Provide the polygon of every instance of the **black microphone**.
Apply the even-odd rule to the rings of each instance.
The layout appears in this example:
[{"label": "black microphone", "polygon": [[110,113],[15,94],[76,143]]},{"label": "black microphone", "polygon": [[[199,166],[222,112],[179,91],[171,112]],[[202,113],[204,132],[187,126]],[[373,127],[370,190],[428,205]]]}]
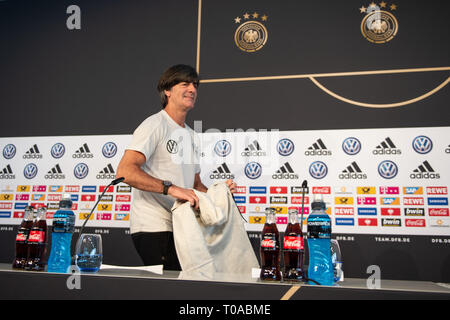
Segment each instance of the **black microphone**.
[{"label": "black microphone", "polygon": [[305,196],[305,192],[308,187],[307,186],[307,180],[304,180],[302,184],[302,209],[300,222],[301,224],[301,230],[303,230],[303,222],[304,206]]},{"label": "black microphone", "polygon": [[118,184],[125,180],[124,176],[119,178],[117,178],[112,181],[107,185],[102,193],[98,198],[97,202],[96,202],[88,216],[86,218],[80,230],[79,234],[81,235],[84,228],[93,213],[99,202],[102,198],[110,186],[113,186]]}]

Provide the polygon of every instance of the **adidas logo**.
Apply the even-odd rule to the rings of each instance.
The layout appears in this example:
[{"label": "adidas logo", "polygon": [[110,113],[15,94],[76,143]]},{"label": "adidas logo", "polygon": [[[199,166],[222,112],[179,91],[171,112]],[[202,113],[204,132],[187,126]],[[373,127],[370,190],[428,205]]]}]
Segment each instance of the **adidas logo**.
[{"label": "adidas logo", "polygon": [[241,156],[248,156],[246,157],[255,156],[266,156],[266,152],[262,151],[262,150],[257,140],[255,140],[250,144],[248,145],[241,154]]},{"label": "adidas logo", "polygon": [[326,148],[326,147],[322,140],[319,138],[316,142],[311,145],[305,152],[305,155],[308,156],[328,156],[332,154],[332,152]]},{"label": "adidas logo", "polygon": [[234,174],[232,174],[226,163],[222,163],[219,167],[210,174],[210,179],[233,179],[235,178]]},{"label": "adidas logo", "polygon": [[421,165],[419,165],[417,169],[414,169],[412,174],[410,176],[411,179],[440,179],[440,177],[439,173],[435,173],[434,169],[431,166],[428,161],[424,161]]},{"label": "adidas logo", "polygon": [[42,155],[39,150],[37,145],[35,144],[23,155],[23,159],[42,159],[43,156]]},{"label": "adidas logo", "polygon": [[378,145],[373,152],[374,155],[399,155],[401,154],[401,150],[397,148],[390,138],[391,137],[388,137]]},{"label": "adidas logo", "polygon": [[51,170],[50,169],[44,177],[46,179],[64,179],[66,178],[64,174],[63,174],[61,169],[59,165],[60,164],[56,164]]},{"label": "adidas logo", "polygon": [[272,175],[272,179],[297,179],[299,178],[298,174],[294,173],[293,169],[292,168],[288,162],[287,162],[282,166]]},{"label": "adidas logo", "polygon": [[11,165],[8,165],[1,171],[0,172],[0,179],[15,179],[15,173],[14,175],[10,166]]},{"label": "adidas logo", "polygon": [[115,179],[116,177],[114,169],[111,164],[108,164],[105,168],[98,173],[96,177],[98,179],[109,179],[107,180]]},{"label": "adidas logo", "polygon": [[362,172],[362,171],[356,162],[355,161],[353,162],[343,170],[341,174],[339,174],[339,179],[367,179],[367,175],[363,173]]},{"label": "adidas logo", "polygon": [[75,151],[75,153],[71,156],[74,158],[93,158],[93,154],[91,153],[89,148],[87,144],[88,143],[84,143],[79,149]]}]

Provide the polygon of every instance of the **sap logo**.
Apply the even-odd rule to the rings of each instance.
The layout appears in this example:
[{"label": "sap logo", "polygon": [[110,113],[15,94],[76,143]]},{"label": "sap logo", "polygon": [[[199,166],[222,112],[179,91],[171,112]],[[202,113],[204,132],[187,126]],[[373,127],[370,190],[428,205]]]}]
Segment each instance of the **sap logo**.
[{"label": "sap logo", "polygon": [[102,154],[107,158],[111,158],[115,156],[117,152],[117,145],[113,142],[106,142],[102,148]]},{"label": "sap logo", "polygon": [[361,144],[359,140],[357,138],[353,137],[348,137],[350,138],[347,138],[343,141],[342,148],[345,153],[349,155],[355,155],[360,152],[361,148]]},{"label": "sap logo", "polygon": [[280,155],[284,156],[288,156],[292,154],[294,150],[294,143],[289,139],[285,138],[280,140],[277,145],[277,150]]},{"label": "sap logo", "polygon": [[423,194],[423,187],[405,187],[403,188],[404,194]]},{"label": "sap logo", "polygon": [[415,138],[414,139],[412,143],[412,146],[415,151],[420,154],[426,154],[430,152],[432,150],[433,144],[431,139],[425,136],[422,135]]},{"label": "sap logo", "polygon": [[392,161],[388,160],[385,160],[380,163],[378,167],[378,172],[381,177],[387,179],[393,179],[398,173],[398,168],[396,164]]},{"label": "sap logo", "polygon": [[226,140],[219,140],[215,145],[214,150],[217,155],[221,157],[225,157],[229,155],[231,152],[231,144]]},{"label": "sap logo", "polygon": [[396,197],[380,197],[381,205],[400,205],[400,198]]},{"label": "sap logo", "polygon": [[250,179],[256,179],[260,177],[262,173],[262,167],[259,163],[255,162],[249,162],[245,167],[244,172],[246,176]]},{"label": "sap logo", "polygon": [[328,171],[326,164],[320,161],[316,161],[312,163],[309,168],[309,172],[312,177],[316,179],[321,179],[325,177],[327,175]]}]

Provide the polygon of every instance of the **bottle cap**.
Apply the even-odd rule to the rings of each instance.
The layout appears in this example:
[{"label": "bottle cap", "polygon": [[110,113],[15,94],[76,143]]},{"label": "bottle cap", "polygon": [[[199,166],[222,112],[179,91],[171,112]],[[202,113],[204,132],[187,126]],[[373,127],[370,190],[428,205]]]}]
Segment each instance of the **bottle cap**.
[{"label": "bottle cap", "polygon": [[311,204],[311,209],[314,210],[326,210],[326,205],[323,199],[323,195],[321,194],[315,194],[313,202]]}]

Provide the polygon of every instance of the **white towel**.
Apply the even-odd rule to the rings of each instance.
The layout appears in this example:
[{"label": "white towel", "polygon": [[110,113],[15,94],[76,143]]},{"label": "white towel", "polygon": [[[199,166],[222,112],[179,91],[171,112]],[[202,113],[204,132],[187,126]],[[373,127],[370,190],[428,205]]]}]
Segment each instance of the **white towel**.
[{"label": "white towel", "polygon": [[173,218],[173,230],[176,249],[179,261],[183,272],[194,272],[208,276],[216,273],[251,274],[252,268],[259,268],[258,262],[244,227],[244,222],[234,202],[233,197],[225,182],[212,184],[207,193],[194,190],[199,199],[199,213],[192,208],[189,202],[176,202],[172,208]]}]

